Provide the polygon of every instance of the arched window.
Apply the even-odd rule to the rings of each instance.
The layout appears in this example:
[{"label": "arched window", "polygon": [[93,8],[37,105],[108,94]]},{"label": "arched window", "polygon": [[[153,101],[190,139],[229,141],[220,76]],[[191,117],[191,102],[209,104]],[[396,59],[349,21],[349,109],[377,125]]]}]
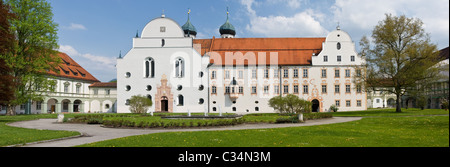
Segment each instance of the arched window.
[{"label": "arched window", "polygon": [[339,41],[337,44],[337,49],[340,50],[341,49],[341,45]]},{"label": "arched window", "polygon": [[184,104],[184,99],[183,95],[179,95],[178,98],[178,104],[179,106],[183,106]]},{"label": "arched window", "polygon": [[175,77],[180,78],[184,77],[184,60],[180,58],[177,58],[175,61]]},{"label": "arched window", "polygon": [[153,78],[155,73],[155,63],[153,59],[151,58],[146,58],[145,61],[145,70],[144,72],[145,76],[143,77],[149,78]]}]

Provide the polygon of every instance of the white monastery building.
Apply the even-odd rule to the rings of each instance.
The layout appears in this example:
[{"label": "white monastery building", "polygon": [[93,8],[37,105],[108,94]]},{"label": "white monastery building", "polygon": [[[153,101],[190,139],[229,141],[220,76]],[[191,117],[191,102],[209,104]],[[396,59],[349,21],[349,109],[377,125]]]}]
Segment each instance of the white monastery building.
[{"label": "white monastery building", "polygon": [[329,108],[333,104],[339,107],[339,111],[367,110],[367,96],[361,87],[353,83],[353,76],[362,74],[358,68],[364,63],[364,59],[357,54],[354,43],[349,34],[339,28],[329,33],[327,37],[307,38],[296,37],[288,38],[235,38],[236,32],[227,15],[227,20],[220,28],[221,38],[203,39],[195,39],[197,33],[195,28],[189,20],[182,26],[163,15],[150,21],[143,29],[141,35],[132,39],[133,47],[126,55],[117,59],[117,113],[129,113],[129,99],[134,95],[144,95],[152,100],[153,104],[149,111],[160,112],[183,112],[236,113],[240,114],[249,113],[266,113],[275,112],[268,104],[269,99],[275,96],[293,94],[313,103],[312,112],[328,112]]},{"label": "white monastery building", "polygon": [[[48,79],[56,81],[55,91],[51,92],[43,92],[44,97],[42,101],[30,101],[29,103],[23,104],[15,108],[16,113],[23,114],[27,112],[27,107],[30,114],[59,113],[93,113],[116,112],[115,108],[117,89],[116,83],[102,83],[69,56],[67,54],[59,52],[58,55],[61,58],[62,62],[58,67],[59,72],[47,71]],[[5,114],[7,109],[5,105],[0,108],[0,114]]]}]

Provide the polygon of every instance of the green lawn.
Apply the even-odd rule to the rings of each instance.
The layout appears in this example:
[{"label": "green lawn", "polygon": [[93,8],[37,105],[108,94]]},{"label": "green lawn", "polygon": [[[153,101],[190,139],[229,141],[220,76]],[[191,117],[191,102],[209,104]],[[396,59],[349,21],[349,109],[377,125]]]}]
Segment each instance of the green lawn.
[{"label": "green lawn", "polygon": [[[327,125],[303,127],[298,127],[271,129],[249,130],[224,131],[180,132],[163,133],[135,136],[82,145],[82,147],[449,147],[449,116],[416,116],[419,115],[433,115],[448,114],[448,111],[432,110],[419,110],[413,109],[405,110],[405,113],[393,113],[392,109],[386,110],[361,111],[357,112],[334,113],[333,114],[347,116],[352,115],[379,116],[377,117],[368,117],[358,121]],[[403,116],[417,115],[413,117],[403,117]]]},{"label": "green lawn", "polygon": [[40,130],[21,128],[9,126],[5,124],[12,122],[30,120],[48,118],[57,118],[57,114],[43,114],[39,115],[27,115],[5,116],[0,116],[0,146],[4,146],[20,144],[39,141],[67,137],[81,134],[79,132],[59,131],[44,130]]},{"label": "green lawn", "polygon": [[[403,113],[395,113],[395,109],[379,109],[377,110],[372,110],[352,112],[343,112],[333,113],[334,116],[361,116],[366,117],[359,121],[352,122],[318,126],[271,129],[226,131],[196,132],[182,132],[162,133],[129,137],[89,144],[82,146],[93,147],[196,147],[449,147],[449,116],[422,116],[425,115],[449,115],[448,111],[431,109],[427,110],[411,109],[403,109]],[[46,118],[56,118],[57,114],[45,114],[41,115],[0,116],[0,146],[5,146],[78,135],[80,132],[55,131],[27,129],[7,126],[6,123],[18,121]],[[276,114],[263,114],[258,116],[252,115],[244,117],[250,122],[271,122],[280,116]],[[73,117],[80,114],[65,114],[66,117]],[[403,117],[405,116],[415,116],[413,117]]]}]

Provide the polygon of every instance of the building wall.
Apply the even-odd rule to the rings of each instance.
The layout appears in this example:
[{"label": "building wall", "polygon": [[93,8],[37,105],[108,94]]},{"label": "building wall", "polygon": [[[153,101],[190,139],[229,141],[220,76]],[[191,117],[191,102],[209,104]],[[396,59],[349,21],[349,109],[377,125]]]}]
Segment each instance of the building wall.
[{"label": "building wall", "polygon": [[[125,103],[134,95],[151,96],[153,104],[149,110],[151,111],[160,110],[163,96],[169,98],[169,103],[170,112],[204,112],[207,108],[207,89],[199,90],[199,86],[202,85],[207,88],[206,66],[208,61],[195,51],[192,46],[192,38],[188,37],[184,37],[181,27],[172,20],[167,18],[157,18],[152,21],[145,27],[141,38],[133,38],[133,48],[122,58],[117,59],[117,80],[118,78],[117,89],[118,95],[117,99],[118,113],[125,113],[129,112],[129,106]],[[184,63],[184,76],[180,78],[175,76],[175,63],[178,58],[182,59]],[[151,58],[154,62],[154,76],[146,77],[146,66],[145,62],[147,58]],[[157,92],[159,87],[161,87],[163,78],[167,79],[167,89]],[[184,102],[182,106],[177,98],[182,94]],[[204,102],[202,104],[198,103],[201,98]],[[160,32],[163,26],[166,32]],[[200,78],[200,72],[205,74]],[[127,87],[132,89],[127,91]],[[178,89],[181,84],[182,88]],[[150,85],[151,89],[148,89]]]}]

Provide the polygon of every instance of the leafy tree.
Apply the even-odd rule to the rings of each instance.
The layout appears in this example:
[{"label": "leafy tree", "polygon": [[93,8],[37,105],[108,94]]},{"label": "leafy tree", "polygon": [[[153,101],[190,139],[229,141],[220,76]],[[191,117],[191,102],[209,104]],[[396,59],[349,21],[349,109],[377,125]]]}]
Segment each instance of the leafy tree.
[{"label": "leafy tree", "polygon": [[301,99],[297,96],[292,94],[289,94],[284,97],[278,96],[272,97],[269,101],[269,106],[270,106],[276,110],[281,113],[306,113],[311,112],[312,108],[311,110],[312,103],[308,101]]},{"label": "leafy tree", "polygon": [[356,75],[355,80],[356,84],[361,85],[367,90],[384,91],[392,93],[396,95],[396,112],[401,112],[401,96],[410,90],[414,89],[419,83],[426,83],[435,80],[438,75],[438,69],[432,66],[439,61],[437,46],[431,43],[429,35],[424,32],[423,23],[420,19],[414,18],[408,18],[403,15],[398,17],[390,14],[386,14],[386,18],[378,23],[372,32],[372,42],[365,36],[360,40],[361,50],[360,55],[365,56],[366,61],[365,68],[365,75]]},{"label": "leafy tree", "polygon": [[6,3],[11,7],[11,11],[16,17],[9,20],[11,24],[10,31],[14,34],[15,40],[12,50],[5,54],[1,54],[0,58],[5,60],[8,67],[12,70],[11,74],[14,78],[14,93],[15,99],[8,102],[8,108],[7,115],[15,115],[14,109],[18,105],[23,104],[30,100],[38,101],[42,99],[44,93],[51,89],[52,85],[54,85],[54,81],[50,80],[46,72],[50,70],[59,72],[57,68],[61,61],[55,50],[58,48],[57,39],[57,24],[53,22],[53,16],[50,4],[43,0],[6,0]]},{"label": "leafy tree", "polygon": [[[9,20],[15,17],[13,14],[9,12],[9,6],[5,5],[3,1],[0,1],[0,55],[3,55],[11,51],[14,43],[14,37],[10,30],[10,24]],[[11,68],[9,68],[3,58],[0,57],[0,105],[5,105],[10,101],[14,99],[13,78],[11,74]]]},{"label": "leafy tree", "polygon": [[130,100],[130,111],[133,113],[146,113],[148,110],[152,105],[152,101],[148,98],[144,96],[136,95],[138,96],[132,96]]}]

